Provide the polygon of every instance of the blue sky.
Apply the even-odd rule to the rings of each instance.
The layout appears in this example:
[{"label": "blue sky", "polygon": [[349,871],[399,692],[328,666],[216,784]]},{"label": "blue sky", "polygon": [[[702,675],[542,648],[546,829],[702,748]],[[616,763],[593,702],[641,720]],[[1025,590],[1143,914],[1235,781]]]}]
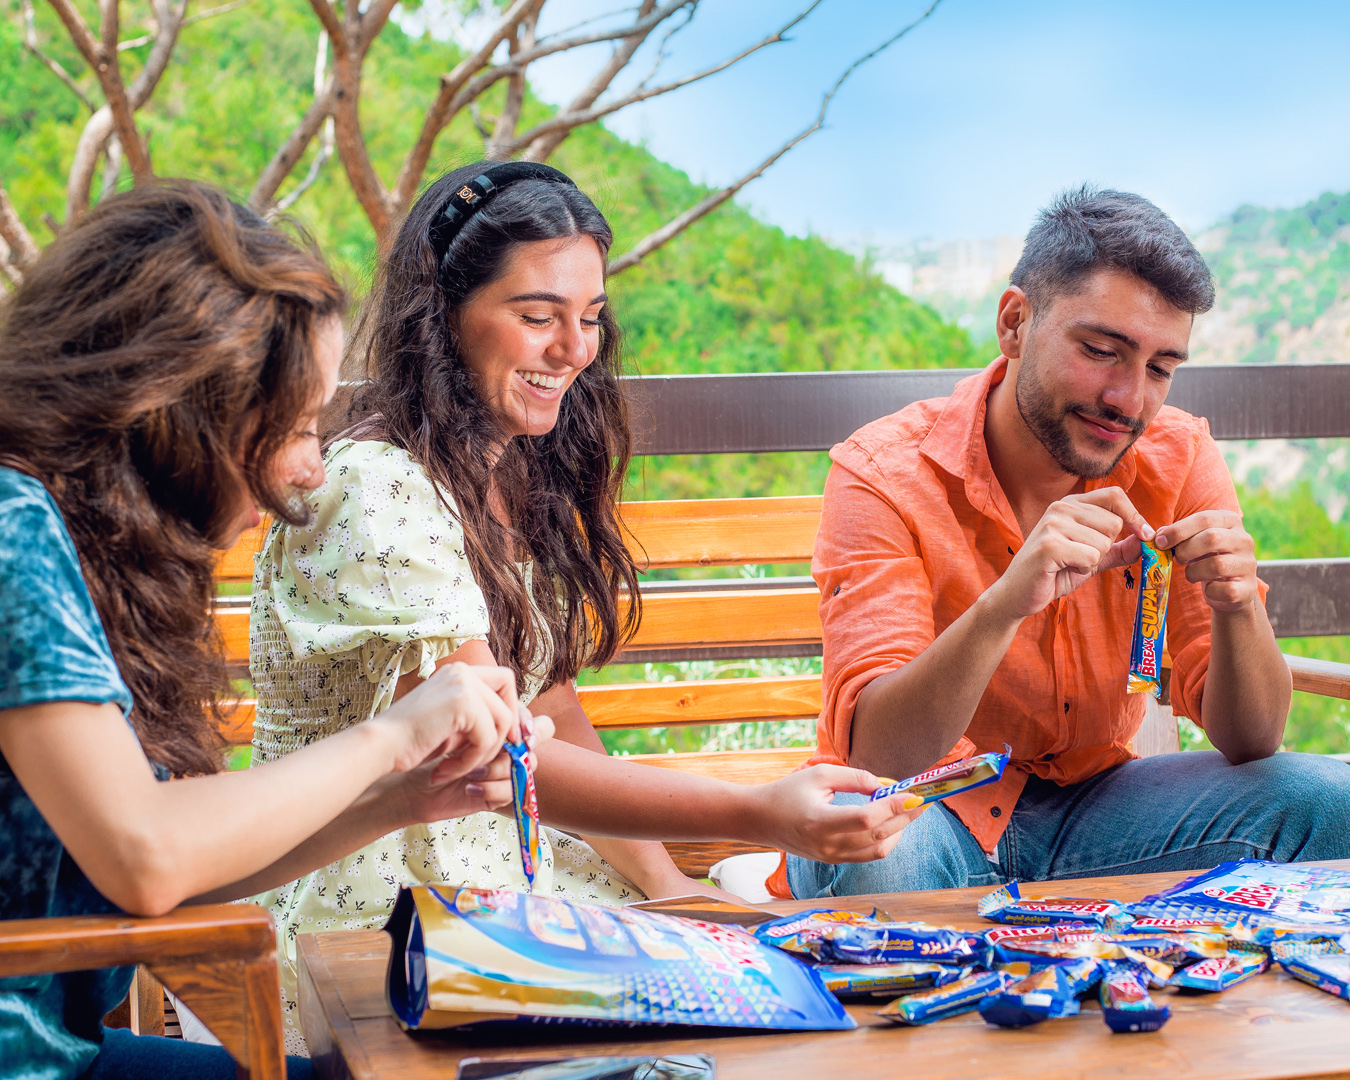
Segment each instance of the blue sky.
[{"label": "blue sky", "polygon": [[[829,124],[743,192],[742,201],[787,231],[885,243],[911,238],[1024,234],[1035,211],[1054,191],[1085,181],[1137,191],[1158,203],[1189,230],[1199,230],[1243,202],[1290,207],[1328,190],[1350,190],[1350,3],[1319,0],[1121,0],[1111,3],[1088,0],[945,0],[929,20],[854,76],[833,103]],[[813,117],[823,91],[852,59],[912,19],[927,5],[913,0],[826,0],[786,43],[771,47],[724,74],[616,115],[610,126],[706,183],[728,183]],[[705,0],[695,22],[673,40],[664,72],[674,75],[698,69],[765,35],[806,5],[782,0]],[[564,101],[602,58],[595,53],[532,67],[535,89],[548,100]],[[615,10],[616,0],[554,0],[554,22]]]}]

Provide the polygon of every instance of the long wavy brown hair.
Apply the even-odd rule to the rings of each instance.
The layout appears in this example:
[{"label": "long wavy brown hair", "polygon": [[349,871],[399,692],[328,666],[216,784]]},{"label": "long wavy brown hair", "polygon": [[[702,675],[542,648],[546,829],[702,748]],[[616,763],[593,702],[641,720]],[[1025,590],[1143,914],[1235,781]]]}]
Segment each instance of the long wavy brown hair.
[{"label": "long wavy brown hair", "polygon": [[131,721],[149,757],[178,775],[212,773],[221,767],[216,698],[226,679],[211,612],[218,547],[250,497],[283,519],[299,522],[302,512],[274,476],[273,462],[323,391],[311,348],[318,323],[346,309],[345,294],[310,244],[297,244],[213,187],[180,181],[144,187],[106,199],[48,247],[0,309],[0,463],[37,478],[56,501],[78,552],[84,576],[123,679],[135,697]]},{"label": "long wavy brown hair", "polygon": [[[635,630],[640,616],[636,568],[620,532],[617,501],[632,450],[628,405],[620,383],[620,330],[608,306],[601,310],[601,342],[596,360],[580,373],[562,399],[557,426],[544,436],[507,438],[459,355],[459,313],[478,291],[500,277],[513,253],[524,243],[588,235],[606,257],[613,238],[608,222],[585,194],[570,185],[530,179],[513,182],[492,196],[455,235],[442,262],[436,258],[428,233],[452,194],[489,164],[481,161],[455,170],[430,185],[407,216],[382,265],[371,301],[362,314],[352,351],[367,380],[353,403],[353,414],[369,417],[344,433],[345,437],[382,439],[405,450],[424,467],[439,491],[449,496],[465,533],[466,555],[489,608],[490,645],[498,662],[515,670],[518,682],[547,654],[551,656],[545,685],[571,679],[584,667],[606,664]],[[544,642],[531,611],[530,594],[519,561],[533,561],[533,598],[551,640]],[[619,603],[622,590],[633,600],[624,611]]]}]

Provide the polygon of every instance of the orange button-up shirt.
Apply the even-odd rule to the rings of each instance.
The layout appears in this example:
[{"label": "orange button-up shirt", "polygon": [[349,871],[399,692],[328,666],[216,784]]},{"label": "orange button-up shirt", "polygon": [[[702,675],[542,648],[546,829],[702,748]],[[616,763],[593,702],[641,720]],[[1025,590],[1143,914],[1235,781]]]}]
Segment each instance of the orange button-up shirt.
[{"label": "orange button-up shirt", "polygon": [[[1004,573],[1025,539],[991,465],[984,436],[987,395],[1006,376],[1007,362],[1001,357],[981,373],[962,380],[950,398],[919,402],[863,428],[834,449],[811,571],[820,589],[824,645],[823,708],[814,762],[847,762],[855,704],[865,685],[917,657]],[[1125,694],[1137,595],[1138,564],[1098,575],[1022,623],[984,693],[965,735],[944,761],[1012,746],[1012,760],[1001,781],[945,801],[991,855],[1031,772],[1062,784],[1076,783],[1135,757],[1129,745],[1143,718],[1144,696]],[[1230,474],[1205,420],[1165,405],[1107,478],[1086,482],[1087,490],[1117,484],[1155,529],[1207,508],[1240,511]],[[1171,577],[1166,638],[1173,665],[1170,690],[1174,712],[1198,721],[1210,650],[1210,611],[1200,591],[1180,570]],[[919,714],[896,724],[926,722]]]}]

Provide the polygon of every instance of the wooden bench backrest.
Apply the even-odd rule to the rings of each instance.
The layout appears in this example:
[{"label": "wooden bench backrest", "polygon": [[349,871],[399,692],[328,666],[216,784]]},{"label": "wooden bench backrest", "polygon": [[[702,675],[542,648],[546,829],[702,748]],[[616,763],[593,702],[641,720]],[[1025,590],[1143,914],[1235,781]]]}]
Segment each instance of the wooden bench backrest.
[{"label": "wooden bench backrest", "polygon": [[[946,394],[968,371],[897,371],[889,372],[664,377],[631,381],[638,452],[648,454],[824,450],[868,422],[916,400]],[[620,662],[820,655],[819,595],[809,577],[657,583],[644,587],[642,625]],[[820,496],[782,498],[629,502],[622,509],[634,555],[647,569],[809,563],[820,516]],[[1349,365],[1245,365],[1180,369],[1168,401],[1207,418],[1218,439],[1350,436],[1350,369]],[[812,718],[819,713],[822,692],[818,675],[581,687],[579,694],[595,726],[606,729]],[[1260,573],[1272,585],[1268,608],[1279,637],[1350,634],[1350,559],[1263,562]],[[796,749],[643,756],[652,764],[692,770],[738,782],[760,781],[787,774],[810,755],[810,749]],[[217,617],[232,664],[246,665],[248,653],[246,602],[224,602]],[[1344,672],[1290,659],[1298,689],[1350,696]],[[264,531],[259,528],[223,557],[217,574],[221,581],[248,582]],[[239,703],[225,732],[233,743],[251,739],[252,703]],[[679,853],[706,870],[709,848]]]}]

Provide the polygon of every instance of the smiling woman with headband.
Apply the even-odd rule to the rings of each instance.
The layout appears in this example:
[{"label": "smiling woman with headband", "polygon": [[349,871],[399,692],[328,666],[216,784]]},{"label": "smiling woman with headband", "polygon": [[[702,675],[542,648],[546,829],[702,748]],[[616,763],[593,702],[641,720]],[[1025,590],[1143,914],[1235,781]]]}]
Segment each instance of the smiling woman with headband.
[{"label": "smiling woman with headband", "polygon": [[[581,668],[609,663],[636,626],[638,610],[620,603],[620,593],[637,596],[637,571],[620,534],[617,500],[631,451],[627,404],[620,383],[620,334],[604,289],[611,228],[590,200],[560,171],[533,163],[478,164],[441,178],[417,201],[389,251],[355,339],[366,382],[356,409],[367,418],[335,439],[325,454],[329,481],[309,497],[310,524],[274,526],[258,563],[251,624],[252,672],[258,703],[253,761],[259,765],[373,716],[448,662],[499,663],[514,670],[521,700],[556,723],[557,737],[538,751],[539,810],[546,827],[535,891],[608,904],[707,889],[680,874],[656,839],[738,839],[844,861],[876,858],[890,848],[909,817],[887,801],[845,811],[829,804],[835,791],[873,791],[876,778],[849,768],[815,768],[761,788],[732,785],[607,757],[578,700],[573,682]],[[513,820],[481,814],[389,834],[362,852],[263,897],[281,926],[289,1050],[303,1050],[294,1010],[294,943],[297,933],[383,924],[400,884],[424,881],[525,889]]]}]

